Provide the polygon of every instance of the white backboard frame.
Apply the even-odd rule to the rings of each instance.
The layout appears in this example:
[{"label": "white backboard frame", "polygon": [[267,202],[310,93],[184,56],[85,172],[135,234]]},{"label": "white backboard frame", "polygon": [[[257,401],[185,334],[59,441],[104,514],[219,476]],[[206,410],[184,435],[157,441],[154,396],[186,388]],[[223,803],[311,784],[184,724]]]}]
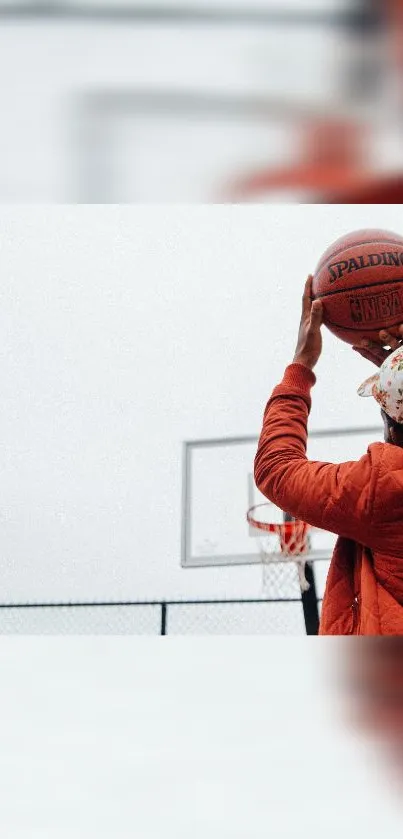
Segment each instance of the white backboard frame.
[{"label": "white backboard frame", "polygon": [[[188,441],[183,446],[182,538],[181,543],[181,565],[185,568],[213,567],[257,564],[261,562],[258,541],[254,538],[257,534],[246,522],[246,512],[251,505],[265,500],[254,485],[253,477],[253,453],[256,449],[258,440],[255,436]],[[320,430],[310,432],[308,440],[308,458],[330,462],[340,462],[357,459],[364,454],[370,442],[383,441],[383,429],[379,426]],[[307,559],[315,560],[329,560],[336,537],[332,534],[314,530],[311,537],[312,549]],[[344,439],[346,456],[332,456],[332,450]],[[245,469],[237,464],[242,460],[239,453],[249,451],[250,468]],[[234,491],[228,489],[229,484],[234,487]]]}]

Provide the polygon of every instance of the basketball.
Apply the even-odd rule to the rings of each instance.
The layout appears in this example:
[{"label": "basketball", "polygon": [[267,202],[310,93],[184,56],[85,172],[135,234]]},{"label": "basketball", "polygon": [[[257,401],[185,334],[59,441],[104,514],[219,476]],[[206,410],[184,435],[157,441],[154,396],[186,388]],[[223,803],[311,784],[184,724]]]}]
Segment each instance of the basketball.
[{"label": "basketball", "polygon": [[320,260],[313,277],[313,298],[323,300],[324,322],[329,330],[342,340],[353,345],[365,337],[379,342],[379,331],[386,328],[393,334],[398,335],[397,328],[403,321],[403,237],[389,231],[374,229],[366,229],[351,233],[339,239],[328,248]]}]

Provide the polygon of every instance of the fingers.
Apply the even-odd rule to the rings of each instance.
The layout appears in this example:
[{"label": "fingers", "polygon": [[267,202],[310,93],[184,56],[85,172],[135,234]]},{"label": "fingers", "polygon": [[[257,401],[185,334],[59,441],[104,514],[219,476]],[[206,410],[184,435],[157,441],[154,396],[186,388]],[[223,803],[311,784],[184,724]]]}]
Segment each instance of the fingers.
[{"label": "fingers", "polygon": [[303,307],[303,315],[308,318],[311,312],[312,302],[312,282],[313,278],[312,275],[309,275],[305,283],[302,301]]},{"label": "fingers", "polygon": [[[380,339],[383,345],[388,346],[393,350],[397,349],[401,342],[401,338],[395,336],[387,330],[381,330],[379,334]],[[399,334],[403,334],[400,331]],[[398,328],[401,329],[402,327]]]},{"label": "fingers", "polygon": [[359,346],[353,346],[353,350],[360,354],[364,358],[379,367],[383,364],[388,355],[388,351],[378,345],[375,345],[371,347]]},{"label": "fingers", "polygon": [[388,346],[393,350],[402,344],[403,338],[403,323],[397,327],[392,328],[395,331],[383,329],[379,333],[379,342],[363,338],[355,347],[361,347],[375,349],[375,348]]},{"label": "fingers", "polygon": [[306,294],[311,300],[312,296],[312,287],[313,275],[309,274],[307,278],[305,283],[304,290],[304,298]]},{"label": "fingers", "polygon": [[[392,350],[386,348],[379,343],[365,338],[352,348],[361,355],[361,356],[375,364],[376,366],[380,367],[389,355]],[[379,333],[381,342],[389,345],[389,341],[395,342],[397,340],[397,346],[400,346],[401,342],[396,339],[387,330],[383,330]]]},{"label": "fingers", "polygon": [[323,319],[323,306],[321,300],[317,300],[312,303],[311,307],[310,316],[310,328],[317,328],[321,326]]},{"label": "fingers", "polygon": [[360,342],[359,344],[355,345],[357,349],[358,348],[363,348],[373,350],[382,350],[383,352],[383,348],[381,344],[366,338],[363,338]]}]

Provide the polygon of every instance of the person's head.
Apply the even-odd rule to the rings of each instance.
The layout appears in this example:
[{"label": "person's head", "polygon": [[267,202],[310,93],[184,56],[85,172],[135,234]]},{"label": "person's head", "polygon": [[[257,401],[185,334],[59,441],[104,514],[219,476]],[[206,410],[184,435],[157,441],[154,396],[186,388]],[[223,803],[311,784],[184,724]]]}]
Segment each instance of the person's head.
[{"label": "person's head", "polygon": [[358,390],[359,395],[365,397],[373,397],[380,406],[384,427],[384,436],[385,442],[403,447],[403,345],[399,347],[388,355],[379,368],[379,372],[362,383]]},{"label": "person's head", "polygon": [[384,438],[386,443],[389,443],[403,447],[403,424],[398,422],[394,420],[386,414],[382,407],[381,411],[381,415],[383,420],[384,428]]}]

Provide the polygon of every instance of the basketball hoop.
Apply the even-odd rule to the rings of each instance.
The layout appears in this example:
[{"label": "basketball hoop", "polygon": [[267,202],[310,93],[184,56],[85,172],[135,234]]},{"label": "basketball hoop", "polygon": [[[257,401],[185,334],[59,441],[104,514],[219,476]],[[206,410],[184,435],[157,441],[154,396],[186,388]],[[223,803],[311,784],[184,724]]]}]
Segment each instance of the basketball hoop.
[{"label": "basketball hoop", "polygon": [[311,529],[310,525],[298,519],[293,519],[285,514],[283,521],[279,522],[264,520],[264,515],[268,518],[275,508],[271,503],[264,503],[250,507],[246,516],[249,525],[257,531],[256,536],[259,542],[260,555],[262,564],[263,578],[263,591],[267,591],[268,587],[273,581],[273,571],[277,568],[278,572],[287,563],[295,563],[298,572],[299,584],[302,592],[308,591],[310,587],[305,575],[305,568],[310,547],[309,533]]}]

